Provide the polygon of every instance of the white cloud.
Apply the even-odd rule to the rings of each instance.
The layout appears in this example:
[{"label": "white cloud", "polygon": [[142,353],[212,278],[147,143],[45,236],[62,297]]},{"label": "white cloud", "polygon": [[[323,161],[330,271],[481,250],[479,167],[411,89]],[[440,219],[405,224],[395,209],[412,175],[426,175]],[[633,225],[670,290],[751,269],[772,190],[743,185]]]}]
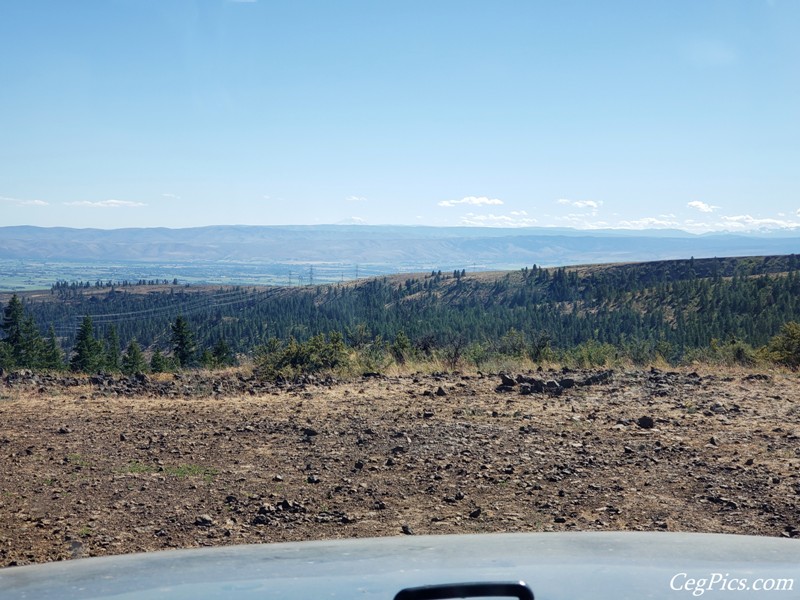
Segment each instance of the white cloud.
[{"label": "white cloud", "polygon": [[691,232],[698,233],[708,232],[715,230],[715,226],[710,223],[702,221],[697,221],[693,219],[687,219],[682,222],[681,228]]},{"label": "white cloud", "polygon": [[785,229],[795,229],[800,228],[800,220],[768,218],[757,218],[750,215],[735,215],[733,216],[721,216],[717,219],[712,219],[701,221],[690,219],[686,219],[675,225],[686,231],[694,233],[723,232],[739,232],[744,233],[748,232]]},{"label": "white cloud", "polygon": [[633,220],[626,220],[618,222],[614,227],[626,229],[675,228],[694,233],[723,232],[749,232],[784,229],[800,229],[800,220],[768,218],[759,218],[748,215],[720,216],[719,218],[700,221],[693,219],[686,219],[679,222],[673,219],[668,215],[659,215],[659,218],[649,217]]},{"label": "white cloud", "polygon": [[129,208],[146,206],[146,203],[127,201],[112,199],[94,202],[86,201],[67,202],[63,204],[67,206],[85,207],[94,208]]},{"label": "white cloud", "polygon": [[338,224],[343,225],[363,225],[368,224],[366,220],[360,217],[353,216],[339,222]]},{"label": "white cloud", "polygon": [[796,214],[799,218],[800,216],[800,210],[799,208],[796,212]]},{"label": "white cloud", "polygon": [[603,205],[603,201],[583,200],[579,200],[575,201],[568,199],[561,199],[557,200],[558,205],[559,204],[572,206],[578,208],[591,208],[596,210]]},{"label": "white cloud", "polygon": [[368,200],[366,197],[351,195],[346,198],[347,203],[348,202],[367,202]]},{"label": "white cloud", "polygon": [[777,229],[796,228],[800,227],[800,222],[768,218],[756,218],[749,215],[737,215],[733,216],[721,216],[723,229],[735,230],[739,231],[746,230],[771,229]]},{"label": "white cloud", "polygon": [[0,201],[14,204],[20,206],[33,206],[38,207],[49,206],[49,203],[41,200],[27,200],[15,198],[8,197],[4,197],[0,196]]},{"label": "white cloud", "polygon": [[680,227],[679,223],[669,220],[652,217],[646,217],[641,219],[631,220],[624,220],[619,222],[617,226],[619,228],[626,229],[665,228]]},{"label": "white cloud", "polygon": [[169,193],[162,193],[162,197],[170,199],[178,200],[181,199],[181,196],[175,194]]},{"label": "white cloud", "polygon": [[496,215],[492,214],[484,215],[477,215],[473,213],[469,213],[462,218],[460,224],[468,226],[491,227],[529,227],[536,224],[537,220],[533,218],[527,217],[525,211],[515,211],[508,215]]},{"label": "white cloud", "polygon": [[437,206],[448,207],[453,207],[459,205],[472,205],[476,206],[481,205],[503,205],[504,201],[494,198],[469,196],[463,198],[460,200],[447,200],[439,202]]},{"label": "white cloud", "polygon": [[587,201],[577,201],[572,205],[578,208],[591,208],[595,209],[599,208],[602,204],[602,202],[597,202],[589,200]]},{"label": "white cloud", "polygon": [[553,217],[553,220],[557,222],[558,226],[564,225],[578,229],[584,229],[588,230],[604,228],[608,226],[607,222],[598,220],[593,217],[595,213],[572,213],[565,216],[559,216]]},{"label": "white cloud", "polygon": [[708,213],[714,212],[712,211],[721,207],[712,205],[711,205],[701,201],[692,201],[687,203],[687,207],[693,208],[701,212]]}]

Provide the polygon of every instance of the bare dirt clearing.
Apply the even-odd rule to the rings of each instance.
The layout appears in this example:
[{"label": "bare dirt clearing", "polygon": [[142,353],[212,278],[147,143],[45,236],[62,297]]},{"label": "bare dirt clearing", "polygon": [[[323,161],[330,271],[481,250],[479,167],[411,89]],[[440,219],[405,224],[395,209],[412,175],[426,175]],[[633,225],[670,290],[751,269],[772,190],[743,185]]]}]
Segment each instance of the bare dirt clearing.
[{"label": "bare dirt clearing", "polygon": [[[654,371],[615,372],[609,381],[547,393],[521,394],[519,383],[498,392],[499,376],[424,375],[396,378],[374,377],[348,382],[275,387],[234,375],[212,381],[184,376],[173,381],[8,377],[0,381],[0,566],[168,548],[346,537],[503,531],[588,530],[676,530],[800,537],[800,377],[792,374],[704,374]],[[591,373],[544,373],[541,378],[585,380]]]}]

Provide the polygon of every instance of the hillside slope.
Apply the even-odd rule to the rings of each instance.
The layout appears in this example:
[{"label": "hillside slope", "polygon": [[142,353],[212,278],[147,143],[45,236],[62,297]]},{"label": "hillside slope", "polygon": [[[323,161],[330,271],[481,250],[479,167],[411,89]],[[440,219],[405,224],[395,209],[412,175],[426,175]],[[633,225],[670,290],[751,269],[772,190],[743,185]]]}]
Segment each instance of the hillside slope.
[{"label": "hillside slope", "polygon": [[303,340],[319,333],[341,331],[351,344],[368,339],[394,340],[401,330],[419,347],[442,347],[453,343],[494,347],[515,341],[507,336],[522,335],[525,343],[543,343],[556,348],[569,348],[583,343],[610,344],[643,355],[678,359],[691,349],[708,346],[714,340],[739,340],[761,346],[788,321],[800,319],[800,256],[791,255],[721,259],[697,259],[552,269],[532,268],[502,273],[436,272],[367,279],[343,284],[297,287],[251,287],[121,286],[114,289],[63,285],[48,292],[24,294],[27,309],[44,332],[53,324],[65,350],[71,349],[82,315],[90,315],[102,338],[113,324],[123,345],[133,338],[147,348],[170,351],[170,324],[179,314],[187,317],[201,348],[208,348],[223,339],[237,352],[249,353],[272,337]]}]

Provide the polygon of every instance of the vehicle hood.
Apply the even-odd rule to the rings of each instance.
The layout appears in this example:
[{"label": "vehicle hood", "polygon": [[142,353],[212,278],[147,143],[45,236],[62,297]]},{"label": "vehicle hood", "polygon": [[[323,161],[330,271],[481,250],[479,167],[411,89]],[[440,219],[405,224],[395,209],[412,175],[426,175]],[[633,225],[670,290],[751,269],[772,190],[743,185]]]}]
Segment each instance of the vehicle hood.
[{"label": "vehicle hood", "polygon": [[122,600],[167,598],[200,600],[216,598],[237,599],[352,599],[390,598],[406,587],[459,582],[524,580],[533,591],[536,600],[623,598],[793,598],[800,597],[800,540],[731,535],[676,533],[558,533],[546,533],[421,536],[267,544],[170,551],[96,558],[0,569],[0,597],[7,599],[62,600],[96,598]]}]

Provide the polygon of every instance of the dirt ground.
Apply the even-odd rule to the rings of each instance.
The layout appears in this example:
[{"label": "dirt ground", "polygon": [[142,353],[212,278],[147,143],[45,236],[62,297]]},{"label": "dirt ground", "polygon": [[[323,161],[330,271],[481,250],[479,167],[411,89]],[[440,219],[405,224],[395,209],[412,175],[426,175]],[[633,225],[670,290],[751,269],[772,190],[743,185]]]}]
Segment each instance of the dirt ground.
[{"label": "dirt ground", "polygon": [[499,375],[422,375],[276,387],[238,381],[197,382],[178,379],[157,386],[108,380],[46,380],[6,376],[0,383],[0,565],[6,566],[91,556],[188,547],[331,538],[450,533],[573,530],[648,530],[716,532],[800,537],[800,375],[788,373],[703,373],[645,370],[614,373],[607,381],[591,381],[591,373],[530,373],[565,384],[558,395],[512,385],[498,392]]}]

